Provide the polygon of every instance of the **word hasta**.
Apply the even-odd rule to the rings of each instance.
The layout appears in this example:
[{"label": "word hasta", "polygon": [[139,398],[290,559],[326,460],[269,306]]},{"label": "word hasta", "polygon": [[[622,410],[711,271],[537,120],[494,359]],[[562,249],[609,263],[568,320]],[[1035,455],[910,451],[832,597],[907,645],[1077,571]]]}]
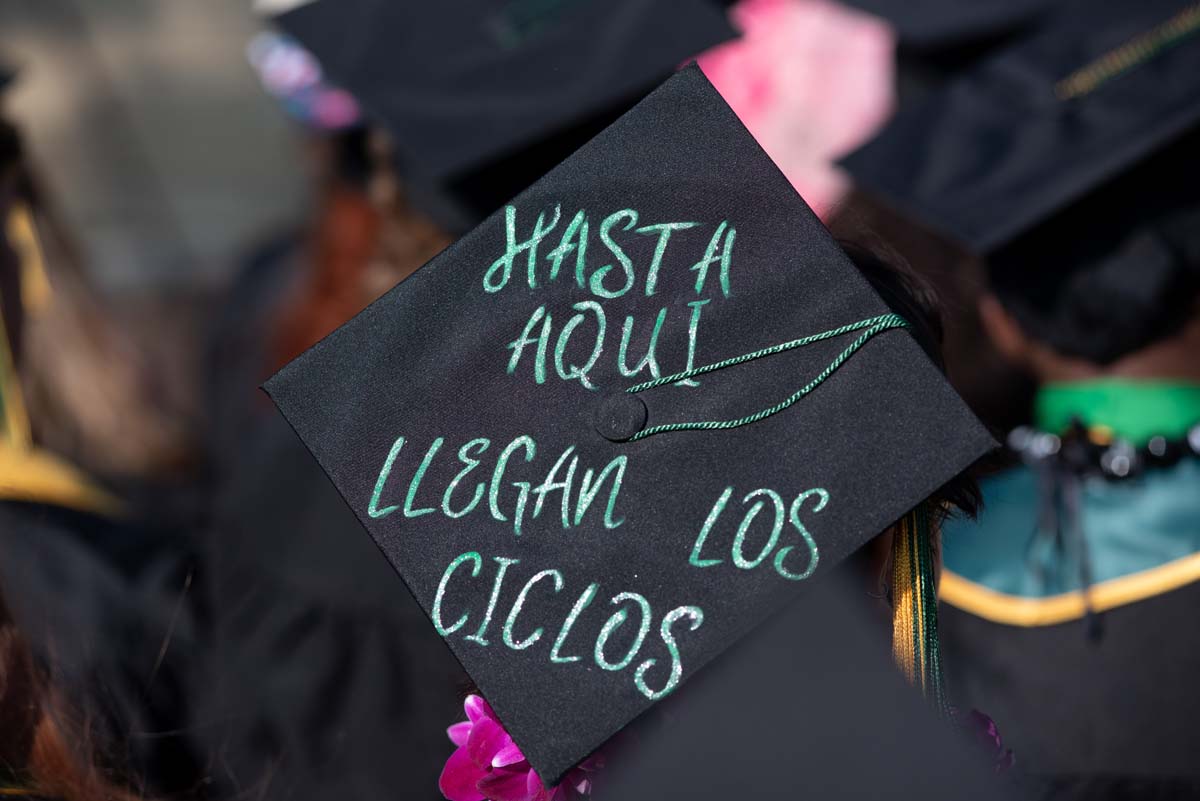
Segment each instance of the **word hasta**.
[{"label": "word hasta", "polygon": [[[579,210],[562,231],[557,246],[545,254],[548,281],[557,280],[568,257],[574,256],[573,272],[577,286],[602,299],[620,298],[634,288],[637,277],[633,262],[624,249],[612,236],[615,228],[641,236],[657,237],[654,253],[646,271],[643,286],[646,297],[656,293],[659,274],[672,234],[700,226],[695,222],[670,222],[638,226],[640,214],[634,209],[624,209],[606,216],[599,224],[599,240],[615,263],[609,263],[589,269],[587,265],[591,224],[585,211]],[[546,211],[540,212],[528,239],[519,239],[516,230],[516,208],[510,204],[505,208],[506,251],[492,263],[483,276],[483,289],[494,294],[505,288],[514,274],[518,258],[524,255],[526,283],[531,290],[539,288],[538,271],[539,253],[543,242],[555,229],[562,218],[562,207],[557,204],[548,222]],[[736,230],[726,222],[721,222],[712,234],[703,256],[688,269],[696,273],[695,293],[702,296],[712,266],[717,266],[720,289],[725,298],[730,295],[730,269]],[[616,271],[616,264],[620,266],[620,278],[615,282],[606,279]]]},{"label": "word hasta", "polygon": [[[508,568],[520,564],[520,559],[497,556],[492,559],[497,566],[487,605],[477,628],[462,638],[485,647],[491,644],[489,636],[497,637],[507,648],[518,651],[528,649],[549,636],[544,627],[538,626],[520,637],[515,633],[520,616],[536,586],[539,593],[560,593],[565,587],[565,578],[558,569],[545,569],[534,573],[524,584],[503,619],[498,634],[489,635]],[[654,615],[650,602],[638,592],[620,592],[608,601],[617,608],[595,636],[590,655],[591,661],[604,671],[618,672],[630,667],[640,654],[654,622]],[[677,638],[677,628],[695,632],[704,623],[704,612],[697,606],[686,605],[671,609],[658,622],[657,633],[670,661],[664,672],[657,657],[646,658],[634,669],[634,685],[649,700],[660,700],[674,690],[682,680],[683,665]],[[447,624],[445,614],[446,596],[451,583],[467,581],[466,570],[471,579],[478,579],[485,563],[479,552],[471,551],[460,555],[450,562],[440,579],[430,615],[439,634],[446,639],[468,626],[477,610],[463,612],[456,620]],[[567,664],[589,659],[578,654],[563,654],[569,650],[567,643],[580,616],[596,599],[601,584],[594,582],[587,586],[577,598],[550,645],[548,656],[550,663]],[[632,611],[638,616],[637,630],[632,642],[618,660],[610,658],[608,642],[629,620]],[[651,678],[657,685],[663,672],[667,675],[657,689],[651,686]]]}]

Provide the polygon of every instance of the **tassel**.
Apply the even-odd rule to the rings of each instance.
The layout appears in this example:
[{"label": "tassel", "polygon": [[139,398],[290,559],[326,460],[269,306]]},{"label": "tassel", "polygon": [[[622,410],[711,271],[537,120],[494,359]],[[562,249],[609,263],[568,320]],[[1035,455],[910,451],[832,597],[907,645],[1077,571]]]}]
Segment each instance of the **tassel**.
[{"label": "tassel", "polygon": [[935,581],[935,565],[931,526],[928,512],[923,505],[909,513],[901,520],[893,544],[892,588],[893,592],[893,658],[910,683],[920,688],[927,699],[939,712],[946,713],[948,708],[940,659],[940,646],[937,627],[937,601]]}]

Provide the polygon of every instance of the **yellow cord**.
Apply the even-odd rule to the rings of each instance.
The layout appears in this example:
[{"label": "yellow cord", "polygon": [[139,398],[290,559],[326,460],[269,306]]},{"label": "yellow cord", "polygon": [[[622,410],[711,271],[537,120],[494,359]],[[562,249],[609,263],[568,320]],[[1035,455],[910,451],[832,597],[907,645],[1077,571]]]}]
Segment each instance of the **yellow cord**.
[{"label": "yellow cord", "polygon": [[917,644],[921,641],[915,635],[921,619],[919,613],[920,595],[915,581],[913,535],[910,515],[906,515],[902,520],[893,540],[892,565],[893,633],[892,640],[893,658],[909,683],[916,685],[920,672],[918,663],[919,657]]}]

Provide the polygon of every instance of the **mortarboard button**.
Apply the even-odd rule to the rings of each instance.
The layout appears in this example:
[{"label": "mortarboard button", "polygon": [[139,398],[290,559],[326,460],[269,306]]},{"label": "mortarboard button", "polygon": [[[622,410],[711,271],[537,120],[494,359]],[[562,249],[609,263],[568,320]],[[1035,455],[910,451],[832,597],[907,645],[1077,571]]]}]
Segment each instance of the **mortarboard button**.
[{"label": "mortarboard button", "polygon": [[621,393],[611,395],[603,400],[598,407],[595,419],[596,430],[604,437],[613,442],[626,442],[644,428],[648,416],[648,412],[644,402],[634,395]]}]

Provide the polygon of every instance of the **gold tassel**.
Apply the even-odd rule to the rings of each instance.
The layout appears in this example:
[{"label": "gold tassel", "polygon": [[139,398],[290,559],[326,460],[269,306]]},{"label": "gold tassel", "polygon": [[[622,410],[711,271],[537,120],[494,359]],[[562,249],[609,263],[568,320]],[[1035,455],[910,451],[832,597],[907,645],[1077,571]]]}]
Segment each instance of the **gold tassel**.
[{"label": "gold tassel", "polygon": [[922,505],[901,519],[893,544],[892,584],[893,604],[893,627],[892,648],[894,660],[909,682],[920,689],[928,700],[940,711],[948,709],[940,661],[940,646],[937,629],[937,606],[932,528],[927,510]]},{"label": "gold tassel", "polygon": [[916,607],[919,602],[911,569],[913,558],[909,523],[910,515],[906,515],[895,534],[893,545],[892,574],[893,622],[892,647],[893,658],[909,683],[914,685],[918,680],[917,655],[917,639],[913,634],[917,625]]}]

